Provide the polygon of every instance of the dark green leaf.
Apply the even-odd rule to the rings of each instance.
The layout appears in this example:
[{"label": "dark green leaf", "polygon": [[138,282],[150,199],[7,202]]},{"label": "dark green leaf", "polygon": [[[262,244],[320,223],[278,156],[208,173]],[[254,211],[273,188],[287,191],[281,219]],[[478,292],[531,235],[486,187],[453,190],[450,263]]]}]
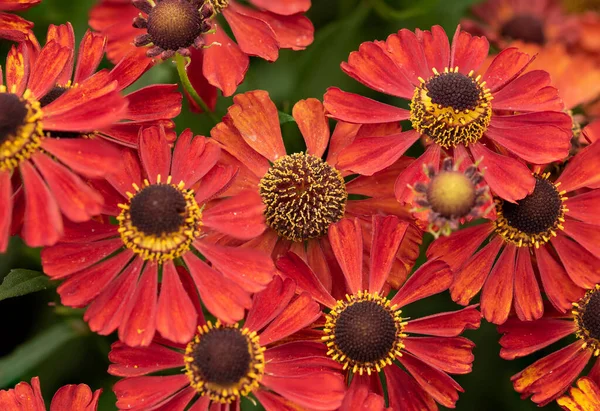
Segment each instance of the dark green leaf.
[{"label": "dark green leaf", "polygon": [[36,271],[21,269],[16,269],[10,271],[0,286],[0,301],[5,299],[24,295],[46,289],[50,286],[50,283],[48,277],[41,273]]},{"label": "dark green leaf", "polygon": [[291,122],[295,122],[295,119],[290,115],[286,113],[280,111],[278,112],[279,118],[280,125],[281,124],[283,124]]}]

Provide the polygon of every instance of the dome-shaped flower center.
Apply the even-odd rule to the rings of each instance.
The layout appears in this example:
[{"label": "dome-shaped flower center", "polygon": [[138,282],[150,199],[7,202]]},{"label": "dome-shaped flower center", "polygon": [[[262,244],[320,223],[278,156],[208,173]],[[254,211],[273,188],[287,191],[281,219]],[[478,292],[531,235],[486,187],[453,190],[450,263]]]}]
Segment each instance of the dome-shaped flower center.
[{"label": "dome-shaped flower center", "polygon": [[181,48],[187,48],[193,45],[196,38],[202,34],[203,30],[203,19],[197,6],[194,6],[189,0],[163,0],[155,5],[148,15],[147,24],[147,30],[153,44],[160,47],[165,50],[169,50],[176,51]]},{"label": "dome-shaped flower center", "polygon": [[443,171],[433,177],[430,182],[427,191],[427,197],[428,201],[431,205],[433,211],[438,213],[447,218],[459,218],[467,216],[475,205],[476,195],[476,188],[474,183],[464,174],[458,171]]},{"label": "dome-shaped flower center", "polygon": [[339,301],[332,311],[326,316],[325,335],[322,339],[326,342],[329,349],[327,354],[333,359],[344,365],[344,369],[349,368],[361,374],[365,371],[369,374],[374,370],[379,371],[383,367],[392,363],[395,357],[401,355],[400,351],[403,347],[402,340],[404,336],[402,333],[403,325],[400,311],[391,306],[389,300],[367,292],[360,292],[356,295],[349,296],[347,301]]},{"label": "dome-shaped flower center", "polygon": [[35,100],[29,90],[24,92],[22,98],[16,94],[7,92],[6,86],[0,86],[0,171],[11,171],[19,165],[21,161],[28,159],[39,148],[43,134],[42,125],[42,113],[39,102]]},{"label": "dome-shaped flower center", "polygon": [[573,304],[573,313],[575,321],[578,327],[577,337],[584,341],[584,347],[592,350],[595,356],[600,355],[600,285],[596,285],[593,289],[589,290],[579,301]]},{"label": "dome-shaped flower center", "polygon": [[199,236],[200,232],[202,213],[194,198],[194,190],[185,190],[183,181],[177,185],[172,185],[170,176],[165,184],[146,184],[141,190],[135,185],[136,194],[129,194],[130,200],[128,204],[118,204],[122,211],[118,217],[120,234],[125,245],[146,260],[162,262],[179,257],[190,249],[192,241]]},{"label": "dome-shaped flower center", "polygon": [[445,148],[454,147],[459,144],[467,145],[479,140],[489,124],[492,112],[490,103],[492,97],[489,89],[485,88],[485,82],[480,82],[480,76],[473,78],[473,71],[466,75],[458,72],[458,68],[447,69],[441,74],[433,68],[434,75],[427,80],[420,79],[421,83],[416,89],[410,105],[411,109],[411,121],[414,129],[429,136],[436,143]]},{"label": "dome-shaped flower center", "polygon": [[507,241],[520,246],[539,246],[549,241],[551,237],[556,235],[556,231],[563,228],[565,207],[563,202],[566,198],[562,196],[564,192],[559,192],[555,185],[547,179],[549,174],[541,176],[536,176],[536,184],[533,192],[516,203],[511,203],[501,200],[497,200],[496,205],[497,212],[496,231]]},{"label": "dome-shaped flower center", "polygon": [[241,330],[235,326],[222,326],[219,322],[214,326],[209,322],[207,325],[199,329],[199,334],[188,344],[185,357],[186,370],[192,386],[202,395],[208,395],[215,401],[228,403],[248,394],[257,388],[264,372],[264,348],[260,346],[259,339],[255,332],[250,332],[246,329]]},{"label": "dome-shaped flower center", "polygon": [[546,40],[544,30],[544,23],[537,17],[525,14],[515,16],[504,24],[501,29],[501,36],[513,40],[520,40],[524,42],[537,44],[541,45],[545,44]]},{"label": "dome-shaped flower center", "polygon": [[261,180],[259,186],[262,199],[265,206],[265,215],[267,224],[281,236],[287,239],[298,242],[313,238],[318,238],[326,234],[330,225],[337,222],[343,217],[347,200],[347,193],[344,181],[340,172],[319,158],[308,154],[296,153],[281,158],[276,161]]}]

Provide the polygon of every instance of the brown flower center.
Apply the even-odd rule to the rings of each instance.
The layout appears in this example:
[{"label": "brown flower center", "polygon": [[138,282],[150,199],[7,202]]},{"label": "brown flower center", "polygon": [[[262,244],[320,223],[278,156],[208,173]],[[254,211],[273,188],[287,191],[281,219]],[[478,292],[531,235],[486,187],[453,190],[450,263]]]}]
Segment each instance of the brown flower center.
[{"label": "brown flower center", "polygon": [[585,295],[578,301],[574,303],[572,312],[575,323],[578,328],[576,335],[579,339],[583,340],[583,347],[592,351],[594,356],[600,356],[600,285],[595,285],[595,287],[587,291]]},{"label": "brown flower center", "polygon": [[0,144],[7,140],[11,137],[16,135],[20,127],[24,125],[28,112],[26,102],[21,100],[16,94],[8,93],[0,93]]},{"label": "brown flower center", "polygon": [[169,50],[176,51],[181,48],[187,48],[193,45],[196,38],[202,34],[203,30],[203,19],[198,8],[187,0],[162,0],[153,7],[148,16],[147,26],[147,30],[153,44],[165,50]]},{"label": "brown flower center", "polygon": [[590,336],[595,339],[600,340],[600,293],[595,292],[594,294],[593,292],[585,305],[585,310],[582,316],[582,326],[586,329]]},{"label": "brown flower center", "polygon": [[344,214],[346,202],[348,197],[344,181],[340,172],[319,158],[308,154],[296,153],[278,159],[261,180],[259,186],[263,202],[266,206],[265,213],[267,224],[281,236],[287,239],[298,242],[313,238],[318,238],[326,234],[330,225],[340,220]]},{"label": "brown flower center", "polygon": [[544,30],[544,24],[540,19],[531,15],[524,15],[515,16],[504,24],[501,29],[501,36],[507,38],[514,40],[520,40],[529,43],[533,43],[541,45],[545,44],[546,40]]},{"label": "brown flower center", "polygon": [[425,84],[432,103],[445,107],[450,107],[456,110],[462,111],[467,110],[474,110],[477,106],[479,100],[480,90],[474,79],[458,72],[447,72],[438,76],[434,76],[428,80]]},{"label": "brown flower center", "polygon": [[154,235],[169,234],[178,231],[185,219],[186,207],[186,200],[182,192],[171,185],[163,184],[159,185],[151,185],[146,187],[132,198],[130,205],[131,222],[137,229],[147,235]]}]

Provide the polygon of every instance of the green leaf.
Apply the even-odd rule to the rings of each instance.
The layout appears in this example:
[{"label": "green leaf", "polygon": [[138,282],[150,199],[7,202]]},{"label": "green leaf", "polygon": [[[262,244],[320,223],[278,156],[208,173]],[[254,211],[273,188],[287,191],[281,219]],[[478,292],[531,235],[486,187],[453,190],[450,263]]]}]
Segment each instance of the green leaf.
[{"label": "green leaf", "polygon": [[51,285],[49,279],[43,274],[36,271],[21,269],[16,269],[10,271],[0,286],[0,301],[5,299],[24,295],[46,289]]},{"label": "green leaf", "polygon": [[291,122],[295,122],[295,119],[290,115],[286,113],[280,111],[278,112],[279,118],[279,123],[282,124],[288,123]]},{"label": "green leaf", "polygon": [[78,335],[78,333],[73,326],[67,323],[59,323],[37,335],[30,340],[21,345],[10,354],[0,359],[0,388],[5,388],[13,385],[45,359],[61,346]]}]

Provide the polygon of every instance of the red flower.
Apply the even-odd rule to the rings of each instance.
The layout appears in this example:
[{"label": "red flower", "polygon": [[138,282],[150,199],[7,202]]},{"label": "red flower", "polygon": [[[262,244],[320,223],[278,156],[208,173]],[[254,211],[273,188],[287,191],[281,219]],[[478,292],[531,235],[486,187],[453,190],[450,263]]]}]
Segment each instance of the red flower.
[{"label": "red flower", "polygon": [[600,221],[595,210],[600,209],[600,190],[577,193],[581,188],[600,184],[600,178],[595,165],[600,157],[600,144],[596,143],[585,148],[576,156],[572,158],[554,183],[548,180],[548,174],[535,174],[536,184],[534,192],[515,204],[496,199],[497,219],[455,233],[449,237],[437,239],[427,251],[428,258],[439,258],[448,263],[456,276],[450,290],[453,300],[461,304],[467,304],[482,288],[481,305],[483,315],[490,322],[501,324],[506,321],[512,306],[521,320],[532,320],[540,318],[543,313],[542,296],[534,273],[538,272],[546,295],[556,309],[564,312],[588,289],[600,281],[600,240],[598,227]]},{"label": "red flower", "polygon": [[[174,344],[162,339],[155,340],[148,348],[130,348],[118,342],[113,345],[109,358],[113,363],[109,368],[109,374],[125,377],[114,385],[118,408],[131,410],[166,409],[173,411],[183,411],[191,401],[193,410],[209,410],[220,405],[228,409],[239,409],[240,398],[251,394],[268,410],[300,409],[333,410],[341,405],[345,388],[339,365],[326,357],[324,345],[314,342],[282,342],[286,337],[310,324],[320,316],[319,305],[306,293],[294,295],[296,288],[292,280],[283,280],[277,275],[264,291],[256,294],[243,326],[206,323],[201,317],[196,336],[182,345]],[[165,376],[147,375],[175,368],[177,374]]]},{"label": "red flower", "polygon": [[568,336],[576,336],[578,340],[538,360],[511,378],[514,388],[524,398],[531,396],[531,400],[543,407],[561,395],[585,368],[592,357],[594,364],[588,376],[598,382],[600,375],[600,361],[594,359],[600,355],[600,327],[597,319],[600,314],[600,285],[597,285],[578,300],[573,300],[572,311],[563,314],[548,307],[542,318],[532,322],[523,322],[513,317],[497,328],[503,335],[500,339],[501,348],[500,357],[510,360],[528,355],[544,348]]},{"label": "red flower", "polygon": [[570,395],[566,395],[557,399],[557,403],[565,410],[574,411],[592,411],[600,409],[600,388],[594,380],[586,377],[582,377],[577,382],[577,387],[571,387],[570,391]]},{"label": "red flower", "polygon": [[[192,56],[192,62],[198,59],[201,63],[201,70],[188,68],[190,79],[197,90],[207,94],[216,95],[216,90],[198,87],[207,81],[221,90],[225,96],[232,95],[243,80],[249,65],[249,56],[256,56],[275,62],[282,47],[300,51],[312,43],[314,30],[310,21],[302,14],[310,8],[311,0],[288,0],[284,1],[256,0],[249,1],[255,8],[247,7],[233,0],[212,0],[204,2],[197,0],[163,0],[155,5],[146,0],[102,0],[92,10],[89,23],[91,27],[107,35],[109,41],[108,56],[114,63],[136,46],[153,45],[146,51],[149,57],[169,58],[176,53]],[[230,39],[224,30],[219,15],[223,17],[236,37],[237,44]]]},{"label": "red flower", "polygon": [[[250,294],[265,288],[275,271],[272,261],[267,255],[252,250],[215,245],[204,238],[204,227],[219,226],[221,218],[229,212],[217,205],[204,212],[204,204],[226,188],[237,172],[233,168],[217,164],[220,153],[219,147],[202,136],[193,137],[188,129],[179,138],[172,153],[162,128],[153,127],[140,130],[139,153],[124,148],[121,152],[122,163],[107,180],[110,184],[98,185],[106,199],[106,218],[81,224],[68,224],[62,242],[41,252],[44,272],[53,279],[66,279],[58,288],[63,304],[74,307],[88,307],[84,317],[92,330],[104,335],[119,329],[119,339],[129,345],[149,345],[156,330],[164,337],[176,342],[187,342],[193,335],[196,324],[196,310],[184,290],[183,282],[198,291],[206,308],[224,322],[231,323],[240,320],[251,303]],[[262,226],[248,222],[239,229],[240,237],[262,230]],[[177,271],[174,260],[185,263],[186,270]],[[158,298],[158,276],[162,271],[162,282]],[[197,256],[198,251],[210,262],[211,267]],[[118,225],[109,223],[109,216],[116,217]]]},{"label": "red flower", "polygon": [[[12,389],[0,391],[0,408],[4,411],[46,411],[40,388],[39,377],[34,377],[31,381],[31,385],[25,382],[21,382]],[[91,389],[85,384],[67,385],[60,388],[53,397],[50,406],[50,411],[95,411],[98,406],[98,400],[102,390],[100,389],[92,393]]]},{"label": "red flower", "polygon": [[377,389],[381,387],[369,387],[365,384],[362,384],[361,378],[353,378],[339,411],[352,411],[356,410],[373,411],[393,411],[392,408],[385,408],[385,399],[382,392],[378,393],[370,389]]},{"label": "red flower", "polygon": [[42,1],[40,0],[0,0],[0,38],[2,38],[18,42],[24,41],[28,39],[34,38],[32,31],[33,23],[30,22],[14,14],[4,13],[4,11],[16,11],[25,10],[38,4]]},{"label": "red flower", "polygon": [[[563,105],[555,88],[551,86],[548,73],[539,70],[522,74],[533,58],[513,48],[507,49],[498,54],[486,72],[478,72],[488,53],[489,45],[486,38],[473,36],[457,28],[451,48],[442,27],[434,26],[430,32],[417,30],[416,34],[404,29],[382,41],[362,43],[358,51],[351,53],[347,63],[342,63],[342,69],[353,78],[376,90],[411,101],[409,110],[391,106],[334,88],[328,90],[324,98],[325,109],[336,119],[354,123],[370,123],[393,122],[410,119],[414,129],[398,135],[388,146],[388,157],[398,159],[422,134],[430,139],[431,143],[423,155],[399,175],[396,185],[396,199],[406,202],[411,193],[408,184],[413,185],[424,164],[438,164],[443,150],[459,151],[463,157],[469,157],[465,148],[469,150],[493,192],[499,196],[513,202],[524,197],[534,189],[535,181],[520,159],[537,164],[545,164],[566,157],[569,153],[572,121],[568,115],[561,112]],[[352,166],[354,171],[369,174],[381,169],[369,163],[361,164],[358,157]],[[375,152],[364,146],[363,157],[376,156]],[[351,150],[358,145],[365,145],[365,141],[357,139],[347,150]]]},{"label": "red flower", "polygon": [[[446,407],[454,408],[461,387],[447,374],[465,374],[471,371],[473,342],[459,335],[466,329],[479,328],[481,316],[474,305],[456,312],[442,313],[418,319],[408,319],[402,316],[401,308],[411,303],[446,290],[452,281],[452,273],[446,264],[438,260],[431,260],[420,268],[410,277],[393,297],[387,294],[385,283],[407,225],[394,216],[373,216],[373,234],[365,239],[371,250],[369,263],[363,264],[363,234],[358,220],[344,219],[330,228],[329,237],[335,256],[343,272],[343,285],[348,295],[342,300],[336,300],[325,288],[319,278],[323,276],[320,267],[313,265],[315,271],[300,257],[291,252],[276,262],[284,277],[294,279],[299,288],[309,293],[326,308],[325,321],[315,324],[313,332],[297,337],[319,339],[328,347],[327,355],[341,364],[347,375],[360,379],[359,384],[374,387],[373,391],[383,393],[378,374],[382,370],[387,382],[389,405],[396,410],[414,409],[425,410],[437,410],[436,402]],[[405,368],[408,374],[397,365],[396,361]]]},{"label": "red flower", "polygon": [[[240,222],[252,221],[263,226],[264,232],[246,245],[269,251],[276,257],[291,249],[300,254],[307,254],[324,262],[333,259],[326,235],[329,226],[345,216],[359,216],[367,227],[370,223],[370,216],[377,213],[390,214],[411,220],[407,207],[398,204],[393,195],[393,184],[398,173],[405,168],[409,158],[389,160],[389,143],[400,130],[396,124],[365,126],[339,123],[331,134],[322,103],[315,99],[302,100],[295,105],[292,111],[307,147],[305,152],[287,154],[280,127],[277,109],[266,91],[254,91],[234,96],[234,102],[223,121],[213,128],[210,135],[224,148],[224,159],[240,168],[239,177],[226,194],[234,195],[221,206],[230,211],[229,221],[221,220],[228,226],[216,227],[222,232],[239,230]],[[390,281],[395,286],[399,286],[405,279],[419,254],[422,232],[411,224],[403,247],[399,252]],[[387,169],[370,177],[359,176],[348,183],[343,177],[357,174],[350,166],[358,156],[363,163],[388,164]],[[363,157],[359,148],[340,156],[340,151],[354,140],[361,138],[373,150],[377,149],[378,155],[374,157]],[[361,195],[361,200],[351,199],[349,195]],[[332,283],[326,282],[326,287],[331,291]],[[393,136],[389,137],[369,137],[374,135]],[[303,243],[308,243],[305,252]]]}]

